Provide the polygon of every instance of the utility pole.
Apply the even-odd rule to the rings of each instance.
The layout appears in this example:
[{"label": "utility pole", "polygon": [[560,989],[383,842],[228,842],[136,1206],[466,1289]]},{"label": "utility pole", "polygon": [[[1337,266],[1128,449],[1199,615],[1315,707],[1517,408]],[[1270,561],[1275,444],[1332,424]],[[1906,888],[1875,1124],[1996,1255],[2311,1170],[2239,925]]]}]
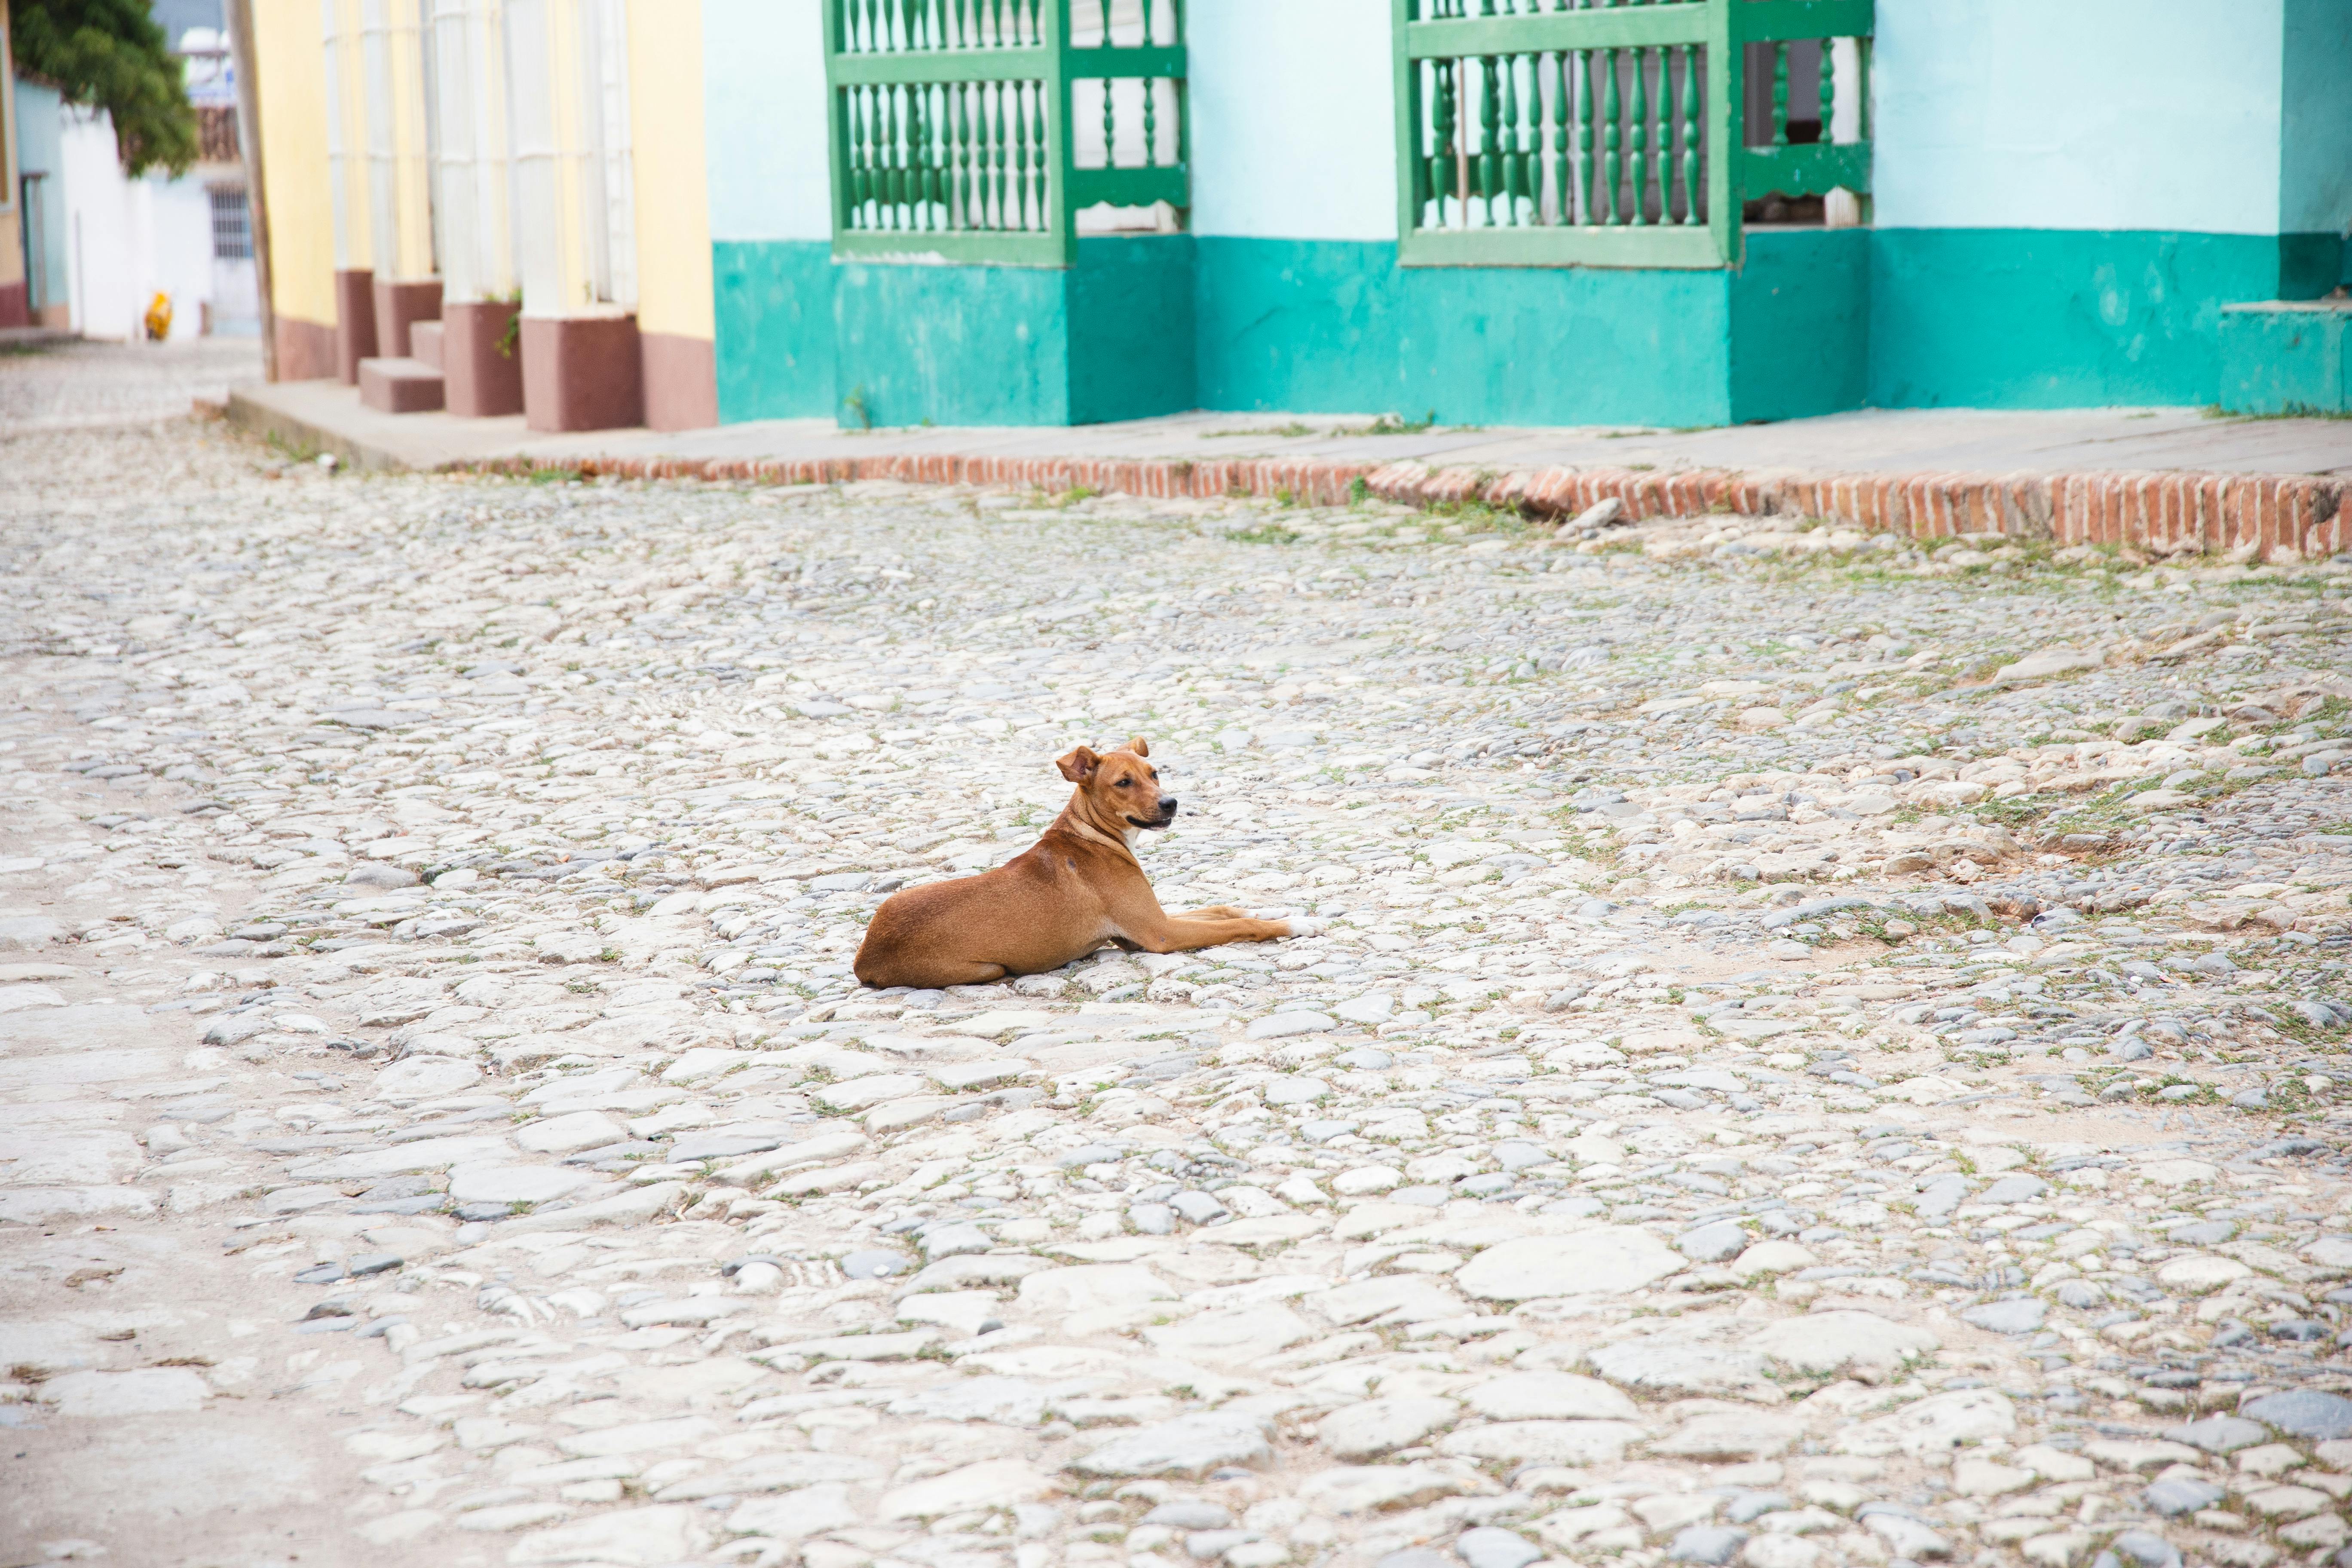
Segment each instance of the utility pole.
[{"label": "utility pole", "polygon": [[259,118],[256,38],[252,0],[225,0],[236,82],[238,138],[247,186],[248,226],[254,255],[265,381],[275,383],[280,378],[276,337],[269,230]]}]

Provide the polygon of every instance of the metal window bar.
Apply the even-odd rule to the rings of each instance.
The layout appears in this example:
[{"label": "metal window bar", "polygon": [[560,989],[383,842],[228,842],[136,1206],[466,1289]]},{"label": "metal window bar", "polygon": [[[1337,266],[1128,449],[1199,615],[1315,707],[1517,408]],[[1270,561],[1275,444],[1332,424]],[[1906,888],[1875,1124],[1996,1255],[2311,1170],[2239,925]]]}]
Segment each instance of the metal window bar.
[{"label": "metal window bar", "polygon": [[[1866,195],[1869,174],[1865,79],[1874,0],[1395,0],[1402,259],[1408,265],[1599,265],[1698,268],[1724,267],[1740,254],[1741,205],[1749,194],[1823,195],[1834,187]],[[1838,39],[1852,39],[1852,68],[1817,72],[1811,102],[1790,109],[1787,68],[1792,47],[1829,60]],[[1774,61],[1761,122],[1751,122],[1747,65],[1751,52]],[[1832,140],[1836,105],[1853,102],[1862,134],[1845,142]],[[1820,142],[1792,142],[1788,130],[1819,112]]]},{"label": "metal window bar", "polygon": [[254,258],[247,195],[241,187],[210,187],[207,192],[211,226],[213,256],[215,260],[247,260]]},{"label": "metal window bar", "polygon": [[1056,266],[1071,264],[1082,208],[1157,208],[1179,215],[1190,205],[1181,0],[825,0],[836,256]]}]

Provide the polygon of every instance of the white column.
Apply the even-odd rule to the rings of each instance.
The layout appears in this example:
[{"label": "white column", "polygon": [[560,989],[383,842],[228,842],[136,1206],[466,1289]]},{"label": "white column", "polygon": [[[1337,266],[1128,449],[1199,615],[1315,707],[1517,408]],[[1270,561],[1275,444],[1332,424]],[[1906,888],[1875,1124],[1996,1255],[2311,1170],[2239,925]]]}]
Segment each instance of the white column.
[{"label": "white column", "polygon": [[512,247],[525,315],[547,317],[564,315],[572,301],[567,297],[563,257],[562,146],[559,131],[551,43],[551,0],[508,0],[503,11],[510,177],[514,216]]},{"label": "white column", "polygon": [[403,277],[400,240],[398,191],[398,142],[394,106],[392,25],[387,0],[362,0],[361,40],[366,160],[373,264],[377,279]]},{"label": "white column", "polygon": [[586,268],[594,300],[634,310],[637,292],[633,163],[629,100],[625,0],[580,0],[583,236],[586,246]]},{"label": "white column", "polygon": [[344,117],[343,38],[340,0],[320,0],[325,68],[324,75],[327,134],[335,267],[341,271],[353,266],[348,186],[351,174],[347,128]]},{"label": "white column", "polygon": [[445,303],[468,303],[482,299],[484,288],[479,256],[478,185],[480,162],[474,115],[477,61],[470,0],[431,0],[434,71],[432,97],[428,104],[436,163],[432,176],[439,230]]}]

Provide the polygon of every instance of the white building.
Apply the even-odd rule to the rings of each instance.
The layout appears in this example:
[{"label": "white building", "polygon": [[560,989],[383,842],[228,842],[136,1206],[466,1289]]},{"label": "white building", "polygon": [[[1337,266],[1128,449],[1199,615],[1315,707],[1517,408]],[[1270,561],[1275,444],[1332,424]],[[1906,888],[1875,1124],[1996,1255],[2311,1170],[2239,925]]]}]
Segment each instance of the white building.
[{"label": "white building", "polygon": [[52,93],[19,92],[17,114],[55,116],[54,127],[18,126],[18,146],[53,148],[57,169],[46,172],[46,211],[60,230],[47,249],[64,276],[47,279],[49,298],[64,297],[69,328],[89,338],[122,341],[144,337],[146,314],[158,293],[170,300],[172,342],[206,334],[252,336],[258,332],[258,302],[243,169],[237,152],[234,76],[225,37],[216,27],[189,27],[175,41],[186,63],[190,95],[203,124],[201,161],[178,179],[154,174],[130,180],[121,167],[111,120],[106,113],[59,104]]}]

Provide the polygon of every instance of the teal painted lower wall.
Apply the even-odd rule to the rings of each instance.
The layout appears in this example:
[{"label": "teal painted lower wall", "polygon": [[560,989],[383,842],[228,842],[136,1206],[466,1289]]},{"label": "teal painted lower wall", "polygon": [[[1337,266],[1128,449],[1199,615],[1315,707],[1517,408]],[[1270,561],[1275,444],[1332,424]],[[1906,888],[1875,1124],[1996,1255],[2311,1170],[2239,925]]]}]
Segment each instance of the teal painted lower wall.
[{"label": "teal painted lower wall", "polygon": [[1444,423],[1566,425],[1601,423],[1723,424],[1733,417],[1727,375],[1733,327],[1725,272],[1651,269],[1416,268],[1401,269],[1396,397],[1376,405],[1423,417],[1433,410]]},{"label": "teal painted lower wall", "polygon": [[1200,394],[1204,407],[1319,413],[1392,413],[1456,424],[1655,424],[1694,426],[1826,412],[1858,405],[1866,379],[1867,230],[1758,232],[1742,272],[1569,268],[1401,268],[1392,243],[1198,238]]},{"label": "teal painted lower wall", "polygon": [[2352,303],[2329,301],[2273,307],[2242,307],[2222,312],[2221,332],[2222,383],[2217,402],[2232,414],[2352,413]]},{"label": "teal painted lower wall", "polygon": [[2043,407],[2215,402],[2222,391],[2221,305],[2324,294],[2344,268],[2345,244],[2334,235],[2270,237],[2026,230],[1750,230],[1743,268],[1736,270],[1399,267],[1394,244],[1180,236],[1087,239],[1072,269],[835,264],[823,242],[726,243],[714,247],[721,419],[829,416],[879,424],[1085,424],[1192,408],[1426,416],[1452,424],[1696,426],[1793,417],[1863,406]]},{"label": "teal painted lower wall", "polygon": [[1857,229],[1748,231],[1744,268],[1727,277],[1733,330],[1729,367],[1729,422],[1783,419],[1847,410],[1863,405],[1867,393],[1870,352],[1871,231]]},{"label": "teal painted lower wall", "polygon": [[829,243],[823,241],[716,242],[713,247],[716,372],[720,421],[730,424],[758,419],[830,416],[835,412],[833,272]]},{"label": "teal painted lower wall", "polygon": [[1072,349],[1068,380],[1073,423],[1091,423],[1151,416],[1201,406],[1196,374],[1196,246],[1191,235],[1080,239],[1077,264],[1068,276],[1069,342]]},{"label": "teal painted lower wall", "polygon": [[1722,364],[1729,315],[1721,274],[1703,271],[1401,268],[1393,243],[1276,240],[1202,237],[1197,243],[1200,394],[1203,406],[1220,409],[1359,414],[1384,412],[1454,424],[1570,424],[1669,419],[1679,424],[1721,424],[1728,412]]},{"label": "teal painted lower wall", "polygon": [[1069,349],[1066,271],[1050,268],[846,263],[835,268],[835,376],[845,426],[911,425],[1016,426],[1072,424],[1067,372]]},{"label": "teal painted lower wall", "polygon": [[2127,405],[2204,405],[2215,402],[2221,384],[2220,308],[2228,303],[2315,296],[2332,285],[2326,260],[2341,247],[2333,237],[2023,230],[1873,230],[1869,402],[1872,405],[2028,408]]}]

